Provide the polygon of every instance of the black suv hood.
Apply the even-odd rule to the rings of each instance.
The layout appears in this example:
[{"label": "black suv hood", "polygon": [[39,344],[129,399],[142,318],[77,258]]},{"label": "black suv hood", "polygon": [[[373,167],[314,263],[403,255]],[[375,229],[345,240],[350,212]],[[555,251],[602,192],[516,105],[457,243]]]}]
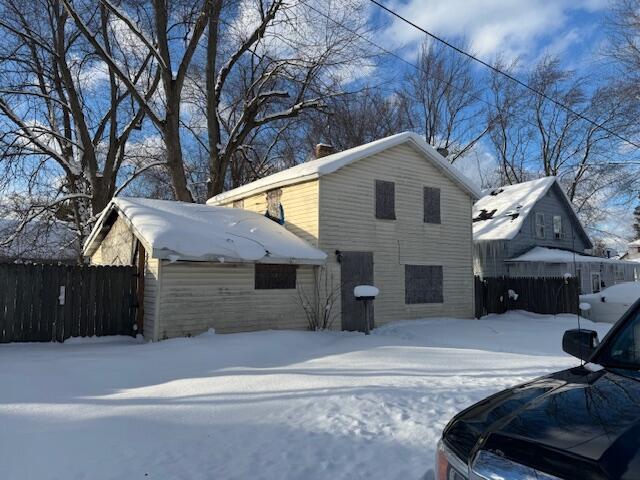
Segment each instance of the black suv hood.
[{"label": "black suv hood", "polygon": [[557,373],[496,394],[462,412],[451,421],[444,432],[444,442],[466,462],[481,448],[500,453],[512,460],[563,478],[598,479],[640,479],[640,379],[638,372],[604,369],[595,372],[583,367],[579,367]]}]

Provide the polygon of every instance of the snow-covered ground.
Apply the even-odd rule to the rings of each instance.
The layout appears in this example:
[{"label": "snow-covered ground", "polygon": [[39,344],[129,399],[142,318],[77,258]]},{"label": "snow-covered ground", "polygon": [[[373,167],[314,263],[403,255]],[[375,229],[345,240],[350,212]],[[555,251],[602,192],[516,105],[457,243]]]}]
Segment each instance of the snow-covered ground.
[{"label": "snow-covered ground", "polygon": [[[314,479],[419,479],[433,467],[434,447],[444,425],[456,412],[494,392],[549,372],[576,365],[578,361],[563,354],[560,347],[563,330],[576,327],[576,317],[512,313],[476,321],[445,319],[393,323],[367,337],[356,333],[275,331],[227,335],[206,335],[145,345],[124,337],[98,342],[76,340],[63,344],[13,344],[0,346],[0,477],[4,479]],[[610,326],[583,321],[583,327],[596,328],[602,337]]]}]

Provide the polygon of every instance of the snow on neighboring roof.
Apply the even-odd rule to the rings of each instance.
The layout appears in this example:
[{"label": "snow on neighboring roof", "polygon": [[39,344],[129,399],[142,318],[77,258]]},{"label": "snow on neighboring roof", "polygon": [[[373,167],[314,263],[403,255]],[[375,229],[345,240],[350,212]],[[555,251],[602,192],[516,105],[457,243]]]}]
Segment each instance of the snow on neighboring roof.
[{"label": "snow on neighboring roof", "polygon": [[632,247],[636,247],[640,246],[640,239],[635,239],[637,240],[632,241],[627,244],[627,246]]},{"label": "snow on neighboring roof", "polygon": [[0,218],[0,240],[15,235],[14,239],[9,245],[0,247],[0,257],[23,260],[77,260],[78,254],[76,237],[68,226],[63,221],[54,221],[50,222],[38,220],[34,220],[26,224],[20,233],[15,234],[21,222],[14,218]]},{"label": "snow on neighboring roof", "polygon": [[487,191],[485,196],[476,202],[473,208],[473,241],[500,240],[509,240],[514,238],[521,229],[525,219],[531,211],[534,206],[548,191],[555,182],[555,177],[546,177],[535,180],[501,187]]},{"label": "snow on neighboring roof", "polygon": [[591,256],[577,253],[567,250],[542,247],[535,247],[519,256],[506,260],[506,262],[531,262],[554,263],[573,263],[575,258],[576,263],[610,263],[621,264],[630,263],[623,260],[601,257]]},{"label": "snow on neighboring roof", "polygon": [[151,247],[153,258],[180,260],[246,262],[323,264],[327,254],[310,245],[280,225],[260,214],[246,210],[173,201],[118,197],[112,200],[99,219],[85,246],[85,255],[92,255],[99,243],[98,234],[110,211],[116,210],[131,226],[136,235]]},{"label": "snow on neighboring roof", "polygon": [[208,200],[207,204],[215,205],[260,193],[267,190],[315,179],[334,172],[350,164],[393,147],[409,141],[419,148],[425,156],[474,198],[479,198],[481,194],[477,187],[443,157],[419,135],[413,132],[403,132],[356,147],[326,156],[316,160],[308,161],[242,186],[217,195]]}]

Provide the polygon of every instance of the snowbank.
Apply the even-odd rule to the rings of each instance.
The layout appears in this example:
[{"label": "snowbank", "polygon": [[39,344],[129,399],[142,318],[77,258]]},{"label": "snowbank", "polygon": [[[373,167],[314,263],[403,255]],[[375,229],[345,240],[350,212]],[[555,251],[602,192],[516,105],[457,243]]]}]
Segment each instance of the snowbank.
[{"label": "snowbank", "polygon": [[[626,282],[611,286],[598,293],[589,295],[589,297],[594,296],[600,298],[604,298],[606,302],[623,303],[628,305],[632,304],[640,298],[640,282]],[[587,295],[583,296],[587,298]]]},{"label": "snowbank", "polygon": [[[0,462],[3,479],[188,479],[340,480],[345,479],[417,479],[433,468],[435,446],[444,426],[455,413],[492,393],[552,371],[577,365],[578,360],[561,353],[562,332],[577,325],[576,316],[562,315],[554,317],[512,312],[479,320],[439,319],[399,322],[379,328],[370,336],[354,333],[273,331],[224,335],[207,334],[194,338],[169,340],[155,344],[119,343],[85,344],[17,344],[0,346]],[[602,336],[608,327],[583,321],[583,327],[597,329]]]}]

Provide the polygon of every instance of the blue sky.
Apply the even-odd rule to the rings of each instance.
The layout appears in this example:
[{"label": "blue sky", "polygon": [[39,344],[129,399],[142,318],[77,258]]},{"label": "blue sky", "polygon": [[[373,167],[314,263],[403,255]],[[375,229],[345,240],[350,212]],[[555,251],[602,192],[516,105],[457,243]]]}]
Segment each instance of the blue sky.
[{"label": "blue sky", "polygon": [[[603,56],[606,46],[606,19],[609,4],[608,0],[543,0],[537,1],[518,0],[381,0],[385,5],[420,26],[445,39],[455,41],[464,38],[470,44],[471,52],[491,64],[499,56],[506,60],[519,59],[521,70],[515,74],[526,81],[526,70],[547,54],[558,56],[566,68],[572,69],[583,75],[595,75],[599,79],[611,74],[609,63]],[[378,45],[402,55],[406,60],[414,62],[425,34],[371,4],[372,23],[383,28],[374,40]],[[612,210],[617,212],[600,228],[627,237],[630,233],[632,205],[618,209],[612,205]],[[464,164],[463,170],[477,172],[479,160],[487,170],[495,165],[493,157],[479,144],[478,155]],[[393,79],[399,72],[412,69],[398,60],[391,60],[391,68],[387,70]],[[485,67],[478,66],[478,72],[482,71]],[[617,239],[611,238],[613,244]]]},{"label": "blue sky", "polygon": [[[599,64],[599,56],[604,40],[604,21],[608,4],[607,0],[544,0],[538,1],[520,0],[386,0],[386,5],[415,23],[434,33],[449,39],[464,37],[471,43],[472,51],[485,60],[491,60],[499,54],[509,58],[519,57],[525,65],[533,63],[546,52],[559,55],[565,59],[567,65],[579,69]],[[424,36],[421,32],[394,18],[372,5],[374,22],[386,22],[386,27],[377,41],[393,48],[402,48],[405,55],[410,58],[414,55]]]}]

